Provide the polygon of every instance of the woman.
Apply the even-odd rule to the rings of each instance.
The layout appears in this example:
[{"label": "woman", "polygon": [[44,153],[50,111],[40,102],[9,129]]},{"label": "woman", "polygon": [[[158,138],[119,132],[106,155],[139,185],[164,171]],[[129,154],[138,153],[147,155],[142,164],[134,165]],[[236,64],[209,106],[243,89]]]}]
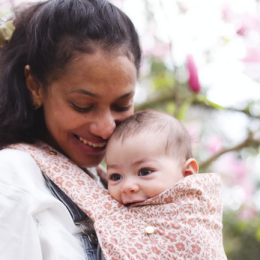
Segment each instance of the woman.
[{"label": "woman", "polygon": [[[1,50],[0,65],[0,148],[16,143],[33,143],[39,139],[64,155],[98,181],[95,169],[103,158],[107,141],[117,124],[133,114],[133,98],[141,57],[138,36],[132,23],[126,15],[106,0],[51,0],[46,2],[37,3],[18,13],[14,24],[16,28],[10,42]],[[77,260],[103,258],[96,251],[98,247],[95,234],[89,219],[60,189],[42,175],[41,171],[29,153],[3,148],[0,152],[0,259],[10,260],[17,259],[35,260],[42,259],[72,259]]]}]

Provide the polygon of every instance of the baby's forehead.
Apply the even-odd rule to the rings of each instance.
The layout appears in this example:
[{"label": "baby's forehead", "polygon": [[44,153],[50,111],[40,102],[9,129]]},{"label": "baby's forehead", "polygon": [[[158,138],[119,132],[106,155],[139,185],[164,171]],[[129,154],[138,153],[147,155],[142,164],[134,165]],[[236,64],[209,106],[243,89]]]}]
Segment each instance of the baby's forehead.
[{"label": "baby's forehead", "polygon": [[117,143],[123,144],[127,142],[135,141],[136,139],[140,140],[144,142],[149,141],[159,141],[163,142],[166,141],[167,135],[166,130],[165,132],[157,130],[143,130],[139,131],[126,133],[124,135],[118,136],[111,136],[108,142],[109,146],[111,144],[119,144]]},{"label": "baby's forehead", "polygon": [[173,156],[172,155],[172,154],[167,152],[169,152],[167,140],[166,139],[167,135],[163,134],[159,132],[151,131],[139,131],[141,132],[133,133],[135,134],[131,133],[130,134],[118,137],[119,136],[113,137],[113,136],[109,139],[105,153],[106,157],[112,152],[113,153],[117,152],[118,153],[128,152],[133,149],[134,151],[138,151],[140,147],[140,149],[144,147],[149,147],[149,149],[145,150],[146,155],[148,155],[154,153],[155,151],[161,155]]}]

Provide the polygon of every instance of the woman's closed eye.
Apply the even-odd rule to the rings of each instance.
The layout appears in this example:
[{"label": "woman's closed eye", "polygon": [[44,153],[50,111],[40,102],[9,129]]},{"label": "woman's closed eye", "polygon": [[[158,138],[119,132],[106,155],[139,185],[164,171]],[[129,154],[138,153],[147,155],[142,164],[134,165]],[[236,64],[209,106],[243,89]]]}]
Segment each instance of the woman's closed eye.
[{"label": "woman's closed eye", "polygon": [[92,108],[93,106],[92,105],[87,107],[81,107],[74,105],[76,104],[71,103],[71,104],[75,110],[79,111],[80,112],[89,112]]},{"label": "woman's closed eye", "polygon": [[117,106],[113,106],[113,109],[118,112],[122,112],[127,111],[131,108],[131,105],[126,107]]},{"label": "woman's closed eye", "polygon": [[142,168],[141,170],[140,168],[138,175],[141,176],[146,176],[152,173],[154,171],[148,168]]},{"label": "woman's closed eye", "polygon": [[116,181],[118,181],[124,178],[119,174],[112,174],[109,176],[109,180]]},{"label": "woman's closed eye", "polygon": [[118,102],[115,102],[112,106],[111,108],[115,111],[120,112],[128,111],[133,105],[133,97],[129,97],[125,98],[125,99]]},{"label": "woman's closed eye", "polygon": [[[93,107],[93,105],[86,107],[81,107],[76,105],[72,103],[71,103],[74,109],[80,112],[89,112]],[[131,105],[129,106],[113,106],[113,110],[119,112],[124,112],[129,110],[132,106]]]}]

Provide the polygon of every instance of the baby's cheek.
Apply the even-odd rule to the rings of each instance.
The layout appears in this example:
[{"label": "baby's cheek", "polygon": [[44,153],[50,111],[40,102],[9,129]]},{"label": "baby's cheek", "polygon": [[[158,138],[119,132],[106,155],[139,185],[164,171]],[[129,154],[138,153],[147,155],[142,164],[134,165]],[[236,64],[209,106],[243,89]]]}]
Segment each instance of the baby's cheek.
[{"label": "baby's cheek", "polygon": [[174,185],[172,185],[168,182],[169,183],[157,182],[156,185],[151,185],[146,188],[146,192],[149,197],[151,198],[156,196],[165,191],[173,186]]},{"label": "baby's cheek", "polygon": [[108,192],[111,196],[112,197],[116,200],[121,203],[122,202],[121,199],[121,194],[120,189],[116,186],[111,184],[109,180],[108,183]]}]

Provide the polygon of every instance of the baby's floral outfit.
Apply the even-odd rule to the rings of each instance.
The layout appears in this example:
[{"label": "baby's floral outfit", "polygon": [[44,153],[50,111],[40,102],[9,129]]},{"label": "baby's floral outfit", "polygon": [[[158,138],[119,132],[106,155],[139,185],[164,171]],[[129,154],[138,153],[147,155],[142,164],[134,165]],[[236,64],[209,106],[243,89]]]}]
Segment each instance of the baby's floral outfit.
[{"label": "baby's floral outfit", "polygon": [[[119,203],[110,196],[107,191],[92,179],[80,168],[66,157],[44,143],[38,142],[32,145],[26,144],[9,145],[9,148],[26,151],[33,157],[45,176],[59,186],[95,223],[95,227],[101,248],[107,260],[166,259],[193,259],[198,260],[227,259],[223,247],[222,232],[221,180],[219,174],[198,174],[184,178],[169,189],[155,197],[128,207]],[[151,235],[145,231],[148,226],[153,227],[154,231]]]}]

